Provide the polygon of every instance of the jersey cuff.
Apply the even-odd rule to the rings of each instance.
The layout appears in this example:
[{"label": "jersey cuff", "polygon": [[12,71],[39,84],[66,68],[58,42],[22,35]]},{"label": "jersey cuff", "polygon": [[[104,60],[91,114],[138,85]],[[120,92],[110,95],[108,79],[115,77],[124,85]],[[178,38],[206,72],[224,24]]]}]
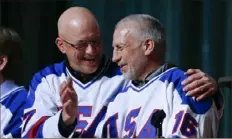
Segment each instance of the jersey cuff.
[{"label": "jersey cuff", "polygon": [[63,137],[68,138],[74,130],[77,122],[77,118],[76,117],[74,123],[70,125],[66,125],[63,120],[62,117],[62,112],[64,111],[62,111],[59,118],[58,125],[58,129],[60,133]]}]

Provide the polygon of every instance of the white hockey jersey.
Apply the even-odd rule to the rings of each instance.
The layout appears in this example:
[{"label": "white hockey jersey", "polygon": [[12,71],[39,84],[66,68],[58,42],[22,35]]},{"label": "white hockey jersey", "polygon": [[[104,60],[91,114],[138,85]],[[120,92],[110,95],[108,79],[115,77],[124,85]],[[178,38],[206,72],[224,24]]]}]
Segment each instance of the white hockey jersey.
[{"label": "white hockey jersey", "polygon": [[175,67],[173,67],[154,77],[150,80],[143,86],[139,88],[137,87],[131,82],[123,89],[120,92],[114,99],[112,99],[108,106],[105,118],[101,121],[96,130],[95,137],[102,138],[100,137],[121,138],[131,138],[135,137],[142,138],[153,138],[157,136],[156,129],[151,123],[151,118],[157,110],[162,110],[165,112],[166,116],[163,121],[162,128],[162,136],[166,138],[187,138],[194,137],[192,138],[207,137],[217,137],[218,126],[219,122],[220,116],[211,97],[203,101],[199,102],[196,101],[191,97],[186,96],[186,92],[182,91],[183,87],[181,83],[186,77],[183,71]]},{"label": "white hockey jersey", "polygon": [[0,86],[0,103],[1,111],[0,115],[1,115],[0,135],[1,138],[20,138],[21,136],[21,128],[23,113],[24,107],[26,100],[28,92],[27,91],[23,86],[19,86],[14,83],[14,82],[10,80],[5,80]]},{"label": "white hockey jersey", "polygon": [[78,79],[74,78],[69,71],[64,62],[58,63],[50,66],[35,74],[31,82],[29,93],[29,95],[24,117],[22,133],[22,136],[28,138],[60,138],[63,136],[59,133],[58,126],[58,122],[62,108],[62,104],[60,98],[59,90],[61,83],[67,79],[67,76],[70,76],[73,80],[73,86],[78,96],[78,109],[79,109],[77,125],[76,126],[75,133],[80,133],[81,137],[93,137],[96,128],[99,122],[105,114],[107,102],[114,96],[123,85],[125,80],[124,80],[119,68],[113,63],[109,60],[103,69],[104,71],[101,77],[93,80],[85,84],[81,83]]}]

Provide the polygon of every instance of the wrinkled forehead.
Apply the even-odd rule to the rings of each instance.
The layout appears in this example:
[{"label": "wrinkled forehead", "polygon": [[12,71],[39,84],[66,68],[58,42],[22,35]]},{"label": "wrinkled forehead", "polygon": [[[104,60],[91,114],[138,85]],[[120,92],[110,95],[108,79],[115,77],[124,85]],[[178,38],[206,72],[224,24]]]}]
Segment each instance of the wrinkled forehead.
[{"label": "wrinkled forehead", "polygon": [[116,28],[113,35],[113,46],[118,44],[119,43],[126,43],[128,41],[131,31],[129,28],[125,28],[121,27],[120,28]]},{"label": "wrinkled forehead", "polygon": [[69,40],[74,42],[80,40],[92,40],[101,39],[101,36],[99,27],[96,24],[95,26],[93,25],[91,26],[81,25],[79,26],[66,28],[68,29],[65,32],[65,38],[69,39]]}]

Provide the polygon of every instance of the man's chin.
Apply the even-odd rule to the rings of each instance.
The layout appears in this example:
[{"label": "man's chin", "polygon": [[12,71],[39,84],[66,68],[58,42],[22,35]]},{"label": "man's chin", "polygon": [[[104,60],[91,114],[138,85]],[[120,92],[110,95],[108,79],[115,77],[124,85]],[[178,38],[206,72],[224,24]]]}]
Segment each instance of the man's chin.
[{"label": "man's chin", "polygon": [[92,74],[96,72],[98,68],[97,66],[95,67],[88,67],[84,69],[85,74]]},{"label": "man's chin", "polygon": [[135,78],[131,75],[127,73],[123,73],[123,77],[128,80],[134,80]]}]

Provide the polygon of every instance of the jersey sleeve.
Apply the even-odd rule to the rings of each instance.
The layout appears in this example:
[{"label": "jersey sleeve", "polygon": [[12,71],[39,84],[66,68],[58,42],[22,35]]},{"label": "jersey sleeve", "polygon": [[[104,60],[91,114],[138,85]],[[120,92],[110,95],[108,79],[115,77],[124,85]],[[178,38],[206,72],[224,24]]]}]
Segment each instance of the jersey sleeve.
[{"label": "jersey sleeve", "polygon": [[186,96],[186,92],[183,91],[183,86],[181,85],[181,81],[188,77],[182,75],[178,75],[178,77],[172,76],[171,83],[170,81],[167,90],[168,92],[173,94],[173,100],[171,105],[170,106],[171,110],[166,124],[167,132],[163,134],[165,137],[172,138],[206,138],[217,137],[218,126],[220,117],[220,115],[217,109],[212,97],[208,97],[208,98],[202,101],[197,101],[192,98],[193,97]]},{"label": "jersey sleeve", "polygon": [[49,84],[45,77],[40,78],[39,75],[35,75],[32,81],[31,82],[28,99],[26,104],[26,108],[25,108],[23,120],[22,137],[29,138],[60,138],[64,137],[60,134],[58,127],[58,123],[61,112],[55,102],[55,94],[53,90],[52,88],[51,90],[51,84]]},{"label": "jersey sleeve", "polygon": [[3,121],[1,121],[1,127],[2,128],[1,138],[20,138],[21,136],[21,128],[23,112],[26,99],[27,95],[27,91],[23,89],[22,89],[13,93],[6,99],[2,102],[1,110],[3,109],[7,109],[4,111],[4,115],[2,112],[1,116],[5,116],[0,119],[4,118],[3,119]]}]

